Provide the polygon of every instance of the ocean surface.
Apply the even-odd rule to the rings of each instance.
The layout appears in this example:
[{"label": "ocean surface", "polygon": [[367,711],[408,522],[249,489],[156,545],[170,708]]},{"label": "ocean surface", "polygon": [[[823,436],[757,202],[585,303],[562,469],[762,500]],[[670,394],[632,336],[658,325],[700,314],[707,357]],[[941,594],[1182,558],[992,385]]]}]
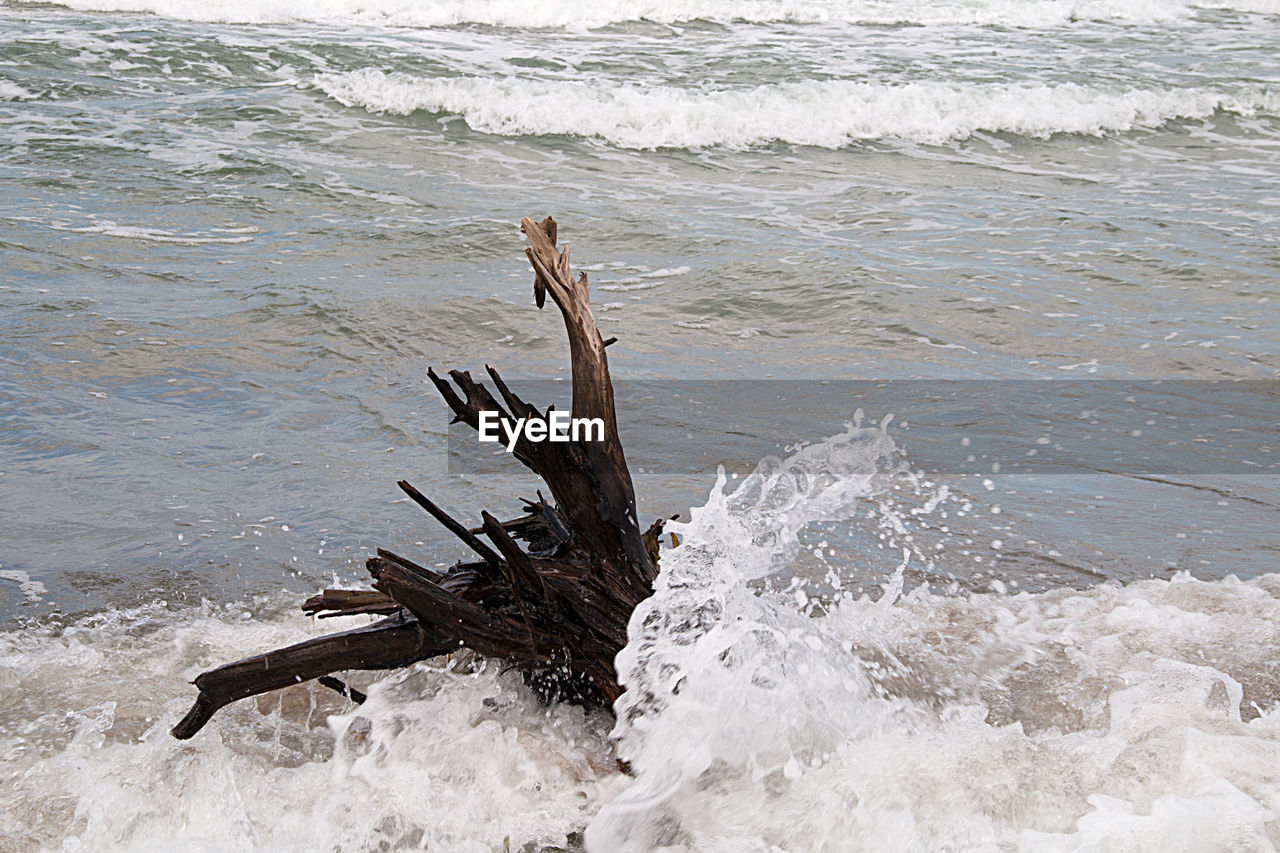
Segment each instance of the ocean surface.
[{"label": "ocean surface", "polygon": [[[1266,851],[1280,848],[1280,167],[1280,1],[1268,0],[602,0],[596,3],[429,0],[0,0],[0,851],[508,851]],[[513,512],[537,484],[501,455],[467,463],[425,369],[494,367],[537,401],[568,381],[561,320],[534,307],[519,220],[555,215],[606,335],[644,523],[680,512],[655,596],[638,610],[618,669],[628,689],[612,715],[539,705],[514,672],[462,655],[385,676],[351,675],[370,700],[357,708],[311,684],[233,705],[189,743],[169,738],[202,669],[352,624],[307,620],[296,604],[323,586],[366,583],[363,561],[379,544],[445,566],[461,551],[394,487],[403,477],[463,519]]]}]

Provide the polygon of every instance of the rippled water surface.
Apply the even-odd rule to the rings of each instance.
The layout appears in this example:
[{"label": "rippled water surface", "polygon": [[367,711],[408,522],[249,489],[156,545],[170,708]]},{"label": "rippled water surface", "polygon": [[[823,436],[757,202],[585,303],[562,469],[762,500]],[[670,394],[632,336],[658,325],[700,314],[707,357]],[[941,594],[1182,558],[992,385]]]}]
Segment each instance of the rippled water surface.
[{"label": "rippled water surface", "polygon": [[[73,0],[57,4],[0,2],[0,609],[0,749],[8,781],[3,832],[13,849],[162,849],[176,837],[212,849],[499,849],[584,832],[593,849],[881,849],[889,838],[921,848],[1070,850],[1137,837],[1133,850],[1278,848],[1280,793],[1265,766],[1275,752],[1277,480],[1266,440],[1221,470],[1169,457],[1158,473],[1091,463],[1071,472],[927,471],[924,403],[824,396],[821,419],[725,380],[1037,380],[1276,380],[1280,264],[1280,7],[1272,0],[830,0],[544,3]],[[514,381],[568,377],[559,319],[533,308],[518,220],[549,213],[587,273],[615,375],[649,389],[622,401],[622,418],[649,428],[637,481],[642,519],[706,505],[665,563],[696,600],[659,590],[665,628],[634,629],[623,673],[637,687],[619,725],[565,708],[545,711],[496,670],[429,667],[376,686],[364,717],[307,688],[232,710],[201,740],[178,749],[163,734],[187,700],[185,680],[209,665],[318,632],[286,609],[325,583],[362,581],[364,555],[392,542],[430,563],[451,563],[458,550],[394,489],[402,476],[462,516],[513,511],[531,480],[449,468],[445,409],[425,380],[425,367],[497,368]],[[1122,396],[1062,423],[1033,423],[1034,394],[1022,389],[1006,411],[978,411],[955,432],[1084,441],[1090,422],[1121,425],[1158,455],[1159,413],[1135,417]],[[755,508],[748,488],[726,504],[715,489],[717,461],[742,483],[781,475],[791,502]],[[430,765],[432,797],[368,804]],[[708,745],[682,755],[631,728],[635,714],[656,731]],[[777,728],[762,722],[794,708],[853,708]],[[1260,385],[1250,424],[1278,423],[1276,395]],[[336,777],[363,805],[336,806],[325,792]],[[725,635],[692,618],[710,600]],[[279,814],[299,810],[311,823],[285,833]],[[614,772],[613,749],[633,760],[635,778]],[[840,432],[862,407],[864,434]],[[678,671],[689,689],[663,699]],[[180,794],[145,780],[180,778]]]}]

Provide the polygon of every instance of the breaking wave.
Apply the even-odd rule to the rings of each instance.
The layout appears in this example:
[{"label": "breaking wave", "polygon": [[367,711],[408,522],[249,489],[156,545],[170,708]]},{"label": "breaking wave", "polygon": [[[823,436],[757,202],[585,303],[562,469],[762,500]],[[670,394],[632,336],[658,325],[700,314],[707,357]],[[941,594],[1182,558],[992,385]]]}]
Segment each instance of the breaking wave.
[{"label": "breaking wave", "polygon": [[506,0],[277,0],[269,4],[244,0],[62,0],[57,4],[82,11],[144,12],[175,19],[235,23],[283,23],[297,21],[413,27],[439,27],[474,24],[508,27],[592,27],[637,20],[670,23],[704,20],[721,22],[985,25],[1024,27],[1053,27],[1082,19],[1146,23],[1188,18],[1200,7],[1274,14],[1280,12],[1278,0],[1209,0],[1200,4],[1183,0],[983,0],[974,3],[955,0],[710,0],[614,0],[590,4],[559,2],[535,4]]},{"label": "breaking wave", "polygon": [[1237,115],[1280,114],[1280,92],[1259,88],[1230,92],[1194,88],[1107,90],[1070,83],[1052,85],[911,83],[894,86],[839,80],[761,86],[737,91],[699,92],[670,87],[599,86],[581,82],[553,83],[519,79],[425,78],[367,68],[349,72],[316,76],[314,83],[337,101],[373,112],[405,115],[418,111],[461,115],[472,129],[497,136],[560,135],[599,139],[620,147],[640,149],[724,147],[743,148],[777,142],[836,149],[858,141],[895,138],[933,144],[986,132],[1043,138],[1062,133],[1098,135],[1160,126],[1177,119],[1203,119],[1220,111]]}]

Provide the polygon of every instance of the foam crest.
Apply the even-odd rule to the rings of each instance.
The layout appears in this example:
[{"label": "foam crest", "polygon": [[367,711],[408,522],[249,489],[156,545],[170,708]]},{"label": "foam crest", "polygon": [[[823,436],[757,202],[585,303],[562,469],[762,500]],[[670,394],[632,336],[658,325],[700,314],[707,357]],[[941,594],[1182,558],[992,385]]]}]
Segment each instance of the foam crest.
[{"label": "foam crest", "polygon": [[1220,111],[1239,115],[1280,114],[1280,92],[1257,88],[1231,92],[1192,88],[1107,90],[1075,84],[1040,85],[921,82],[893,86],[844,80],[810,81],[733,91],[701,92],[662,86],[647,88],[516,79],[428,78],[361,68],[351,72],[316,76],[314,84],[341,103],[379,113],[405,115],[418,111],[461,115],[473,130],[504,136],[573,136],[598,139],[617,146],[638,149],[723,147],[738,149],[778,142],[838,149],[859,141],[896,138],[931,144],[963,139],[984,131],[1042,138],[1061,133],[1098,135],[1159,126],[1176,119],[1204,119]]},{"label": "foam crest", "polygon": [[[466,24],[533,28],[595,27],[630,21],[677,23],[698,20],[723,22],[782,23],[859,23],[876,24],[989,25],[1023,27],[1056,27],[1084,19],[1144,23],[1182,19],[1194,14],[1197,4],[1183,0],[980,0],[971,3],[958,0],[715,0],[615,0],[590,4],[559,2],[532,4],[509,0],[280,0],[268,4],[240,0],[61,0],[56,4],[83,11],[144,12],[176,19],[236,23],[284,23],[296,21],[414,27],[442,27]],[[1207,0],[1206,7],[1275,14],[1280,8],[1275,0]]]},{"label": "foam crest", "polygon": [[86,225],[75,225],[61,220],[45,221],[24,217],[5,217],[9,222],[26,222],[35,223],[50,230],[80,234],[96,234],[108,237],[152,243],[161,243],[191,246],[210,244],[236,244],[250,242],[254,239],[251,235],[257,232],[256,227],[233,226],[186,233],[154,227],[121,224],[110,220],[98,220]]}]

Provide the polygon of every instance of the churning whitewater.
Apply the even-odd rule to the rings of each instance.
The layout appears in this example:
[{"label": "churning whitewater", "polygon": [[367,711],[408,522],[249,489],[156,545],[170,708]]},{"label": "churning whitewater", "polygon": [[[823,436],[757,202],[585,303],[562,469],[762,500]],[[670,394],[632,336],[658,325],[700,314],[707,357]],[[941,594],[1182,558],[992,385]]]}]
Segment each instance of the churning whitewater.
[{"label": "churning whitewater", "polygon": [[660,87],[648,88],[465,78],[427,79],[363,69],[342,74],[317,76],[315,84],[342,103],[379,112],[406,115],[418,110],[461,115],[473,129],[496,135],[566,135],[596,138],[624,148],[695,148],[717,146],[740,149],[776,142],[840,149],[858,140],[901,139],[934,144],[968,137],[981,131],[1043,138],[1059,133],[1094,134],[1158,127],[1172,120],[1205,118],[1219,111],[1245,117],[1280,114],[1280,91],[1255,86],[1222,92],[1202,89],[1100,90],[1069,83],[1054,85],[911,83],[895,87],[848,81],[818,81],[757,87],[746,91],[696,92]]},{"label": "churning whitewater", "polygon": [[[820,585],[767,582],[787,575],[813,531],[855,526],[874,533],[903,563],[926,560],[914,532],[922,517],[956,518],[985,510],[911,474],[888,432],[875,426],[851,429],[784,459],[766,459],[731,492],[721,481],[689,522],[675,527],[682,544],[664,552],[658,591],[635,613],[619,669],[627,686],[612,733],[607,717],[563,705],[541,708],[515,676],[461,655],[375,680],[366,703],[352,712],[321,687],[303,686],[227,709],[200,738],[178,746],[166,734],[188,702],[174,673],[192,676],[212,662],[320,633],[279,599],[239,606],[113,611],[63,629],[6,633],[0,664],[7,705],[0,711],[8,769],[1,830],[18,846],[70,850],[367,850],[381,847],[477,851],[559,843],[583,829],[591,850],[1273,850],[1279,842],[1280,682],[1272,652],[1280,638],[1280,575],[1206,582],[1188,577],[1034,593],[941,594],[904,586],[901,567],[875,596],[840,593],[842,567],[826,561]],[[635,775],[617,772],[613,744]]]}]

